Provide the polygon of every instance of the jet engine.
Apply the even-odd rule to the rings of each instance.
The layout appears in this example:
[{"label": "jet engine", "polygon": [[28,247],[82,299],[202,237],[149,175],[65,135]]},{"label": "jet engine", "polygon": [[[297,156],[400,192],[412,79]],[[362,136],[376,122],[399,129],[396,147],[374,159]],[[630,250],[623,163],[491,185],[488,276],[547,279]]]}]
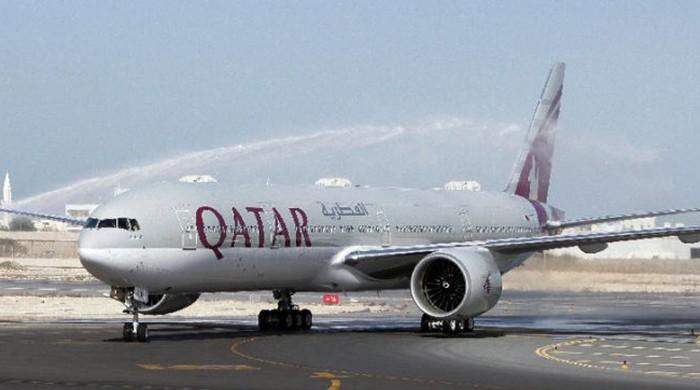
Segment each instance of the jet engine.
[{"label": "jet engine", "polygon": [[[141,302],[137,300],[133,300],[140,314],[155,315],[161,315],[170,313],[181,310],[193,304],[199,298],[200,294],[149,294],[146,302]],[[112,287],[110,295],[111,297],[124,303],[128,294],[132,289]]]},{"label": "jet engine", "polygon": [[422,259],[414,268],[411,278],[411,290],[412,296],[419,309],[429,316],[435,319],[466,319],[475,317],[493,308],[500,298],[502,291],[502,282],[501,273],[498,268],[491,252],[483,248],[454,248],[433,252]]}]

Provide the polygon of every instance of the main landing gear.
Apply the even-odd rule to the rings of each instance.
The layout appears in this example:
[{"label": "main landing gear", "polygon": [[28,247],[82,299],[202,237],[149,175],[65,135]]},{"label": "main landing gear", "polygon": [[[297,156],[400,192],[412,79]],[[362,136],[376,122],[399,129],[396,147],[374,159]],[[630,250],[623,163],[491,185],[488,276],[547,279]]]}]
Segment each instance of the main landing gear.
[{"label": "main landing gear", "polygon": [[471,332],[474,330],[474,320],[470,317],[466,319],[447,319],[443,320],[434,318],[424,313],[421,318],[421,332],[437,331],[441,331],[446,334],[459,334]]},{"label": "main landing gear", "polygon": [[123,324],[123,340],[126,342],[136,341],[141,342],[147,342],[149,337],[148,324],[139,322],[139,313],[136,304],[134,303],[133,292],[130,292],[125,301],[125,305],[128,307],[123,311],[126,313],[131,313],[133,316],[132,322],[127,322]]},{"label": "main landing gear", "polygon": [[311,311],[307,309],[299,310],[298,306],[293,304],[291,297],[295,291],[287,290],[276,290],[272,292],[274,297],[278,302],[278,308],[271,310],[261,310],[258,316],[258,326],[261,331],[270,330],[307,330],[311,328],[312,324],[312,315]]}]

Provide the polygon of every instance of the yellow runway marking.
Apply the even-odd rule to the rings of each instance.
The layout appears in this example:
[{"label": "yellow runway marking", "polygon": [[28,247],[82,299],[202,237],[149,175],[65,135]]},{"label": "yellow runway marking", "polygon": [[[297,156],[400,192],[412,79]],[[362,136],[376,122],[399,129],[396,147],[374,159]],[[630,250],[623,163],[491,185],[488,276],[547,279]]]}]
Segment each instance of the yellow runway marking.
[{"label": "yellow runway marking", "polygon": [[313,378],[330,380],[330,386],[326,390],[339,390],[341,387],[341,383],[340,378],[346,378],[346,376],[339,376],[327,371],[320,372],[316,372],[310,377]]},{"label": "yellow runway marking", "polygon": [[205,365],[181,364],[177,365],[170,365],[166,366],[158,364],[136,364],[140,367],[147,370],[168,370],[191,371],[256,371],[261,369],[258,367],[247,365],[215,365],[211,364]]},{"label": "yellow runway marking", "polygon": [[[680,372],[658,370],[654,371],[632,370],[634,366],[643,366],[647,367],[652,365],[652,363],[646,362],[633,363],[626,360],[617,361],[607,360],[603,360],[593,363],[589,360],[573,360],[564,358],[560,355],[566,355],[568,351],[562,351],[567,347],[594,347],[596,343],[601,342],[601,339],[586,339],[584,340],[574,340],[543,346],[536,349],[535,354],[543,358],[554,362],[561,363],[584,368],[591,368],[610,371],[644,373],[642,374],[668,376],[681,376]],[[658,363],[654,366],[661,367],[668,367],[689,368],[694,366],[690,364],[662,363]],[[653,350],[662,351],[660,350],[678,352],[678,348],[657,347]],[[623,349],[618,346],[607,344],[603,344],[597,346],[602,348]],[[689,378],[696,378],[700,377],[700,373],[688,373],[683,376]],[[626,357],[631,355],[618,353],[612,353],[608,356],[619,356]],[[648,355],[647,358],[661,358],[661,355]],[[685,359],[688,357],[677,356],[673,356],[668,358],[681,359]],[[595,352],[590,354],[599,356],[603,353]],[[635,349],[644,349],[640,347],[631,347]]]},{"label": "yellow runway marking", "polygon": [[396,381],[401,381],[417,383],[421,383],[433,387],[437,385],[444,386],[451,386],[463,388],[494,389],[502,389],[502,386],[471,384],[413,377],[399,377],[386,375],[356,372],[345,370],[307,366],[302,364],[270,360],[256,357],[241,351],[240,347],[255,341],[255,336],[247,339],[240,339],[233,343],[230,349],[232,353],[244,359],[259,363],[307,371],[310,371],[316,375],[311,378],[319,378],[318,374],[324,379],[330,379],[325,377],[331,375],[339,382],[335,384],[339,387],[334,387],[333,379],[331,379],[331,385],[327,390],[335,390],[339,389],[341,384],[339,378],[359,377],[383,380]]}]

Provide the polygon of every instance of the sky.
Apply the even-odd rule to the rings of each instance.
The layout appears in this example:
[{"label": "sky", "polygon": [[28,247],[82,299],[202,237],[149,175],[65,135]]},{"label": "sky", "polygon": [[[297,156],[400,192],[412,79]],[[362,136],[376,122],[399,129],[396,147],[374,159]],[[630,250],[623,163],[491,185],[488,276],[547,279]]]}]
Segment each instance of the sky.
[{"label": "sky", "polygon": [[[15,199],[36,199],[25,204],[36,210],[71,201],[103,202],[112,187],[132,187],[189,173],[211,173],[220,180],[243,182],[312,183],[317,176],[345,175],[358,184],[432,188],[454,179],[477,179],[485,190],[503,190],[549,68],[555,60],[568,63],[549,199],[572,216],[700,205],[700,174],[697,170],[700,116],[700,2],[591,1],[447,2],[347,2],[325,1],[273,2],[60,2],[0,1],[0,171],[10,171]],[[46,191],[59,197],[47,203]]]}]

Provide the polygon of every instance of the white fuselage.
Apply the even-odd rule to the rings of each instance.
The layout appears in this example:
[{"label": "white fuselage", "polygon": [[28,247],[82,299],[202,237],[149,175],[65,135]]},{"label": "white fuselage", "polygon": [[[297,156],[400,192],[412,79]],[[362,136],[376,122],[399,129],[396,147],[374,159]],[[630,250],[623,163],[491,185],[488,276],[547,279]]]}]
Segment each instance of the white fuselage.
[{"label": "white fuselage", "polygon": [[[81,231],[79,254],[84,267],[99,279],[113,286],[142,288],[152,292],[167,293],[289,289],[297,291],[364,290],[408,287],[408,276],[394,273],[389,278],[369,269],[359,270],[343,263],[343,253],[353,248],[429,244],[539,235],[552,210],[548,206],[504,193],[458,191],[412,190],[389,188],[346,188],[259,186],[228,187],[218,183],[178,183],[161,184],[123,194],[95,210],[92,217],[98,226],[85,228]],[[530,254],[500,257],[497,262],[501,272],[506,272],[524,261]]]}]

